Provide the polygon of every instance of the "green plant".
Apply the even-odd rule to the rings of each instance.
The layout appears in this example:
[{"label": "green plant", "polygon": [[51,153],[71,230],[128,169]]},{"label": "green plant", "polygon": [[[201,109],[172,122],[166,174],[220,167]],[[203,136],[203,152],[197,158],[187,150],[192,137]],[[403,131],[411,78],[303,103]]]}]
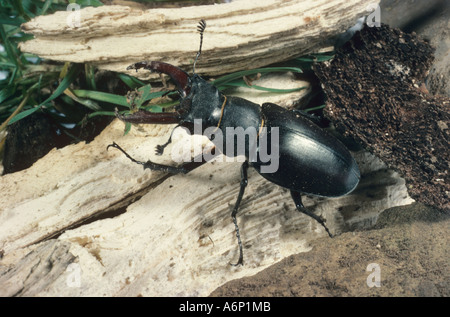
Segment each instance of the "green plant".
[{"label": "green plant", "polygon": [[[126,113],[140,108],[157,112],[164,111],[177,104],[177,100],[159,99],[159,103],[155,104],[154,100],[165,93],[159,89],[152,89],[151,85],[126,74],[109,74],[120,82],[116,90],[112,93],[102,88],[96,78],[98,72],[93,66],[86,64],[59,63],[43,60],[36,56],[21,52],[18,48],[18,43],[28,40],[33,36],[23,33],[19,25],[38,15],[53,13],[58,10],[66,10],[67,5],[66,1],[49,0],[1,1],[0,18],[0,134],[7,126],[37,111],[44,111],[65,129],[64,124],[80,125],[86,120],[100,116],[114,116],[116,106],[121,113]],[[288,93],[294,91],[290,89],[273,89],[251,84],[245,79],[252,75],[286,71],[301,72],[301,67],[306,67],[313,62],[328,58],[320,55],[306,57],[292,61],[289,67],[283,66],[269,67],[237,72],[215,79],[212,83],[222,90],[238,86],[245,86],[274,93]],[[77,1],[81,6],[94,5],[103,5],[99,0]],[[126,97],[126,91],[135,91],[134,95]],[[0,146],[0,152],[3,145],[1,141]]]}]

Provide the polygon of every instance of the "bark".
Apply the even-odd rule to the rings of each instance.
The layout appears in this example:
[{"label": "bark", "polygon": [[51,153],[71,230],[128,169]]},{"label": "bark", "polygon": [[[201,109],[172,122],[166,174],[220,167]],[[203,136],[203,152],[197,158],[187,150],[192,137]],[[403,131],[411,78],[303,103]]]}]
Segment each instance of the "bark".
[{"label": "bark", "polygon": [[[164,61],[190,71],[199,45],[199,36],[196,30],[199,19],[205,19],[208,25],[205,33],[202,57],[197,66],[197,72],[201,74],[216,75],[241,70],[255,68],[290,59],[334,44],[333,37],[346,30],[355,23],[356,19],[366,14],[367,1],[358,0],[311,1],[299,0],[286,1],[276,0],[247,1],[240,0],[222,4],[177,8],[152,9],[144,11],[126,6],[107,6],[95,8],[86,8],[76,12],[58,12],[52,15],[39,17],[23,25],[22,28],[25,32],[33,34],[36,38],[19,45],[22,51],[36,54],[47,59],[80,63],[89,63],[102,69],[124,72],[128,65],[143,60],[153,60]],[[149,73],[128,71],[131,74],[144,78],[148,77]],[[80,23],[76,24],[78,15]]]}]

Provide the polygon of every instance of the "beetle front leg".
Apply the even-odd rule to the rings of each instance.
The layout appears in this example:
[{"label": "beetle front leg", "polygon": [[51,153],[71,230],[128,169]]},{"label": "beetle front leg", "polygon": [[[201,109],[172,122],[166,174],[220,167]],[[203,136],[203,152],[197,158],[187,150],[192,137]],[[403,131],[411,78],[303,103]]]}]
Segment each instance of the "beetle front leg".
[{"label": "beetle front leg", "polygon": [[301,194],[302,193],[291,190],[291,195],[298,211],[305,214],[314,219],[318,222],[323,226],[330,237],[333,237],[329,230],[325,224],[325,220],[321,217],[313,213],[306,208],[304,206],[302,202],[301,195]]},{"label": "beetle front leg", "polygon": [[177,128],[181,125],[181,123],[179,124],[173,128],[173,129],[168,140],[164,144],[156,146],[156,155],[160,155],[159,156],[163,154],[164,150],[172,141],[172,137],[175,130]]},{"label": "beetle front leg", "polygon": [[232,214],[232,219],[235,226],[236,237],[237,237],[239,249],[239,258],[237,263],[235,264],[229,263],[234,266],[243,265],[243,251],[242,244],[240,236],[239,229],[236,218],[237,213],[247,185],[248,183],[248,177],[247,172],[249,165],[248,161],[246,161],[242,164],[241,169],[241,176],[240,189],[237,200],[233,209]]},{"label": "beetle front leg", "polygon": [[[201,154],[199,156],[201,159],[194,158],[191,162],[187,162],[178,167],[166,165],[155,163],[149,160],[146,162],[139,161],[130,156],[127,152],[120,147],[117,143],[113,142],[113,143],[107,146],[107,151],[111,146],[119,150],[128,158],[133,162],[137,164],[141,165],[146,169],[165,172],[171,174],[186,174],[198,167],[208,162],[204,159],[205,155]],[[213,160],[218,154],[210,155]],[[213,147],[210,151],[213,151]]]},{"label": "beetle front leg", "polygon": [[155,171],[160,171],[172,174],[181,174],[179,173],[185,174],[189,172],[191,170],[187,170],[184,166],[177,167],[166,165],[155,163],[149,160],[146,162],[139,161],[130,156],[127,152],[120,147],[117,143],[114,142],[106,147],[108,151],[109,147],[113,147],[119,150],[128,158],[134,163],[142,165],[145,169],[149,169]]}]

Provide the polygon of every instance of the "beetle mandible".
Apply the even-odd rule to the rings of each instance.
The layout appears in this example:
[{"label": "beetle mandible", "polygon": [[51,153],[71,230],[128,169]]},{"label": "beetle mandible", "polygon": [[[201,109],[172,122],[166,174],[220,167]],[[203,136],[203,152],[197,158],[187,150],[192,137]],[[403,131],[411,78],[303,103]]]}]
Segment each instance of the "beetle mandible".
[{"label": "beetle mandible", "polygon": [[[303,115],[297,116],[298,112],[290,111],[272,103],[265,103],[261,106],[242,98],[224,95],[215,87],[195,73],[195,65],[201,53],[204,31],[206,27],[205,20],[200,20],[198,28],[200,35],[200,46],[193,64],[193,72],[192,77],[178,67],[160,61],[143,61],[130,65],[126,69],[145,69],[169,75],[176,85],[180,98],[180,102],[173,112],[153,113],[141,110],[127,116],[121,115],[116,111],[116,116],[122,121],[134,123],[161,124],[176,124],[193,130],[195,120],[201,119],[204,128],[213,127],[220,129],[227,127],[252,127],[259,131],[265,128],[266,133],[271,134],[271,128],[277,127],[279,132],[277,144],[269,144],[268,147],[278,146],[279,156],[279,164],[276,172],[261,172],[266,164],[260,160],[248,161],[250,140],[246,140],[245,162],[241,165],[241,175],[240,190],[231,215],[234,224],[239,250],[239,260],[235,265],[243,265],[243,249],[236,217],[247,183],[247,170],[251,166],[266,179],[278,185],[289,189],[297,210],[313,218],[322,225],[330,237],[332,236],[323,218],[305,208],[302,202],[301,194],[328,197],[339,197],[352,192],[359,182],[360,176],[358,165],[345,146],[338,140]],[[194,160],[178,166],[167,166],[150,161],[145,162],[137,161],[118,145],[114,142],[107,146],[119,149],[132,161],[148,169],[175,174],[189,172],[205,163],[204,158],[200,161]],[[171,136],[165,144],[156,146],[157,155],[163,154],[165,148],[171,141]],[[226,137],[219,141],[210,138],[222,150]],[[235,152],[223,151],[226,156],[234,156]],[[256,140],[256,153],[260,150],[260,144]]]}]

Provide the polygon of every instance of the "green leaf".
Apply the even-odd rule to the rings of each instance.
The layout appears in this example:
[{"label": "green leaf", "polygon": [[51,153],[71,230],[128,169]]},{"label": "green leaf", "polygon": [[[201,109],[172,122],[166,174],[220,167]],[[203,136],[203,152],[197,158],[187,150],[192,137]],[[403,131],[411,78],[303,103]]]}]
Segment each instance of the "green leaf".
[{"label": "green leaf", "polygon": [[111,111],[97,111],[92,113],[91,113],[87,115],[88,118],[92,118],[98,116],[115,116],[115,112]]},{"label": "green leaf", "polygon": [[243,82],[233,83],[227,83],[226,86],[229,87],[245,87],[254,89],[264,91],[275,93],[289,93],[306,89],[306,87],[301,87],[289,89],[287,89],[269,88],[255,85],[248,86],[245,82],[241,81]]},{"label": "green leaf", "polygon": [[8,37],[7,36],[4,26],[0,24],[0,36],[3,45],[7,54],[9,61],[12,61],[18,69],[20,65],[18,61],[17,48],[13,46]]},{"label": "green leaf", "polygon": [[300,57],[293,60],[297,65],[303,69],[311,69],[313,64],[321,62],[327,61],[333,58],[334,56],[333,52],[328,52],[324,53],[321,53],[311,54]]},{"label": "green leaf", "polygon": [[[163,107],[160,105],[151,105],[147,107],[146,106],[144,110],[151,112],[159,113],[163,112],[164,107]],[[175,102],[172,103],[176,104]]]},{"label": "green leaf", "polygon": [[88,88],[92,90],[96,90],[95,74],[95,70],[94,66],[88,65],[90,64],[85,64],[85,77]]},{"label": "green leaf", "polygon": [[51,101],[55,99],[62,94],[77,77],[80,71],[80,69],[79,65],[75,64],[74,64],[67,73],[66,75],[60,83],[56,90],[54,91],[52,95],[43,102],[40,104],[42,105],[46,104]]},{"label": "green leaf", "polygon": [[2,12],[1,14],[0,12],[0,24],[7,25],[19,26],[25,22],[27,21],[20,16],[9,16],[6,14]]},{"label": "green leaf", "polygon": [[100,1],[98,0],[77,0],[76,3],[81,5],[83,7],[92,6],[96,7],[105,5]]},{"label": "green leaf", "polygon": [[25,1],[21,1],[13,0],[12,3],[13,6],[19,14],[21,16],[27,20],[27,21],[31,19],[30,18],[25,12],[24,8],[22,4],[22,2],[26,2]]},{"label": "green leaf", "polygon": [[132,125],[130,124],[132,123],[126,122],[125,126],[124,135],[127,135],[131,129]]},{"label": "green leaf", "polygon": [[315,62],[321,62],[329,60],[333,58],[334,57],[334,53],[330,52],[326,52],[328,53],[324,53],[312,54],[312,58],[313,58]]},{"label": "green leaf", "polygon": [[81,98],[87,98],[95,100],[114,104],[122,106],[129,107],[126,97],[118,95],[102,92],[87,90],[75,90],[71,91],[78,97]]},{"label": "green leaf", "polygon": [[70,89],[65,90],[65,94],[77,102],[83,105],[92,110],[97,111],[101,110],[101,108],[97,103],[92,100],[88,99],[80,98],[73,93]]},{"label": "green leaf", "polygon": [[288,71],[302,73],[301,69],[297,67],[269,67],[265,68],[259,68],[255,69],[236,72],[228,75],[222,76],[211,83],[215,86],[218,87],[227,83],[234,80],[242,78],[243,76],[247,76],[252,75],[259,73],[284,72]]},{"label": "green leaf", "polygon": [[137,98],[136,103],[138,108],[146,101],[152,99],[151,94],[151,88],[150,84],[148,84],[138,89],[138,90],[141,94],[140,98]]},{"label": "green leaf", "polygon": [[322,109],[326,107],[326,104],[325,106],[324,104],[319,106],[308,108],[302,111],[309,112]]},{"label": "green leaf", "polygon": [[[16,115],[10,120],[8,124],[11,124],[33,113],[39,109],[43,106],[61,95],[69,86],[76,78],[80,70],[79,65],[74,64],[70,69],[65,76],[51,96],[46,99],[45,101],[41,102],[38,106],[21,112]],[[40,82],[36,82],[33,86],[28,89],[29,92],[35,89],[40,85]]]},{"label": "green leaf", "polygon": [[8,86],[1,90],[0,91],[0,104],[4,102],[7,99],[12,96],[15,92],[16,91],[14,86]]},{"label": "green leaf", "polygon": [[9,121],[8,125],[10,125],[19,120],[24,118],[29,115],[35,112],[41,108],[41,106],[39,106],[21,112],[15,116]]},{"label": "green leaf", "polygon": [[47,11],[51,5],[52,4],[52,0],[46,0],[44,4],[39,13],[39,15],[45,15]]},{"label": "green leaf", "polygon": [[134,77],[124,74],[119,73],[118,76],[130,89],[133,89],[144,86],[145,84],[141,81]]}]

